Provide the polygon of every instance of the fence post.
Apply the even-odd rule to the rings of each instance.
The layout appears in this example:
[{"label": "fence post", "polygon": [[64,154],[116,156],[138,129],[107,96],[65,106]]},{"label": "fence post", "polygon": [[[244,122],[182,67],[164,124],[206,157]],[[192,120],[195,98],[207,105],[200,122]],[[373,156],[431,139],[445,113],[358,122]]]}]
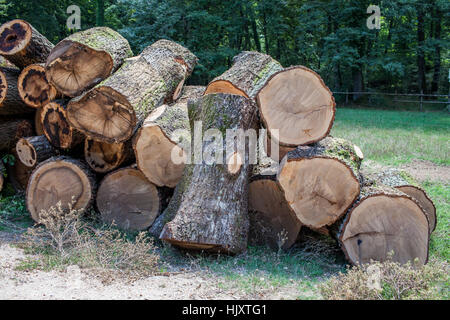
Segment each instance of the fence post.
[{"label": "fence post", "polygon": [[423,90],[421,90],[420,97],[420,111],[423,111]]},{"label": "fence post", "polygon": [[346,100],[346,105],[348,105],[348,88],[346,91],[346,99],[345,102]]}]

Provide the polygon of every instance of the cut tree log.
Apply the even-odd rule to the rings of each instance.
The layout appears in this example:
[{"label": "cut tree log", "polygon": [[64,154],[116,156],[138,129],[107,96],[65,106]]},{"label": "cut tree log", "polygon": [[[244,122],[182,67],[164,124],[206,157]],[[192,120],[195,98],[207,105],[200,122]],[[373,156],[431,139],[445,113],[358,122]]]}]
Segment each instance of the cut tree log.
[{"label": "cut tree log", "polygon": [[95,176],[86,165],[79,161],[65,156],[51,157],[38,165],[33,171],[29,181],[26,193],[26,203],[28,210],[35,221],[39,223],[39,217],[42,210],[46,211],[60,203],[63,210],[67,210],[71,206],[75,210],[85,210],[89,208],[95,196],[96,188]]},{"label": "cut tree log", "polygon": [[277,133],[278,140],[281,145],[293,147],[300,145],[307,145],[319,141],[328,135],[333,125],[335,114],[335,100],[331,92],[317,73],[303,66],[287,68],[272,75],[257,94],[256,99],[259,109],[261,118],[265,127],[268,131],[270,136],[274,136]]},{"label": "cut tree log", "polygon": [[34,108],[38,108],[42,107],[57,97],[58,93],[55,87],[48,82],[46,77],[44,65],[42,64],[32,64],[23,69],[18,79],[18,88],[19,94],[22,100],[29,106]]},{"label": "cut tree log", "polygon": [[20,70],[12,68],[0,67],[0,116],[8,115],[12,115],[25,114],[34,112],[34,109],[26,105],[22,100],[19,94],[17,86],[18,82],[18,78],[20,74]]},{"label": "cut tree log", "polygon": [[337,239],[349,262],[355,265],[370,263],[371,260],[384,261],[388,259],[389,255],[393,250],[392,260],[403,264],[418,258],[419,264],[425,264],[428,259],[429,237],[429,225],[427,215],[416,200],[399,190],[381,184],[375,181],[367,181],[364,177],[360,196],[353,206],[343,218],[330,228],[331,235]]},{"label": "cut tree log", "polygon": [[[266,138],[263,140],[264,144],[264,149],[267,155],[273,159],[274,160],[280,162],[285,156],[288,152],[293,150],[296,148],[294,147],[288,147],[280,145],[280,144],[277,140],[272,137],[272,138],[267,134],[267,130],[266,129],[265,134]],[[274,152],[272,152],[272,147],[275,151],[276,149],[273,145],[278,145],[278,153]]]},{"label": "cut tree log", "polygon": [[14,157],[14,163],[12,164],[7,163],[6,165],[8,178],[11,184],[16,192],[21,194],[25,192],[32,172],[33,168],[26,166],[18,159],[18,155],[14,147],[10,152]]},{"label": "cut tree log", "polygon": [[42,116],[43,108],[41,107],[42,108],[37,108],[35,113],[34,122],[35,131],[37,135],[44,135],[44,132],[42,122]]},{"label": "cut tree log", "polygon": [[396,168],[390,168],[381,170],[365,166],[362,172],[367,177],[372,180],[374,180],[384,185],[395,188],[408,195],[418,201],[418,202],[425,211],[427,215],[429,223],[430,231],[431,233],[435,230],[437,222],[436,209],[433,202],[417,181],[406,172]]},{"label": "cut tree log", "polygon": [[290,248],[295,242],[299,234],[301,228],[301,224],[296,215],[290,207],[285,198],[284,194],[276,180],[277,163],[266,157],[253,167],[253,173],[250,179],[249,190],[249,217],[250,221],[249,238],[249,244],[254,245],[265,245],[275,250]]},{"label": "cut tree log", "polygon": [[21,69],[22,69],[31,64],[45,62],[50,52],[54,46],[47,38],[41,34],[30,24],[23,20],[17,19],[4,23],[0,28],[0,54],[12,63]]},{"label": "cut tree log", "polygon": [[70,97],[75,97],[87,90],[93,87],[109,76],[120,67],[125,59],[132,57],[132,51],[127,40],[114,30],[106,27],[96,27],[90,29],[74,33],[57,44],[48,57],[45,65],[47,77],[50,83],[54,85],[58,91]]},{"label": "cut tree log", "polygon": [[191,52],[174,42],[161,40],[144,49],[141,55],[127,60],[121,68],[98,86],[83,95],[72,100],[68,107],[68,120],[71,125],[85,134],[88,138],[109,143],[127,141],[150,112],[164,103],[169,103],[174,100],[174,95],[178,96],[184,82],[195,65],[186,66],[187,62],[195,63],[196,59]]},{"label": "cut tree log", "polygon": [[93,140],[86,138],[84,146],[84,157],[89,166],[97,173],[106,173],[116,169],[123,165],[129,164],[135,161],[131,139],[125,142],[113,143],[109,143]]},{"label": "cut tree log", "polygon": [[[194,164],[187,164],[182,179],[178,185],[166,211],[164,218],[168,220],[175,216],[173,220],[165,224],[160,236],[162,240],[177,246],[184,248],[235,254],[246,250],[248,235],[248,180],[250,172],[248,156],[240,155],[241,162],[235,165],[229,163],[226,155],[222,157],[216,155],[216,160],[221,160],[220,164],[209,159],[212,154],[224,149],[224,145],[217,136],[213,139],[203,139],[202,150],[211,150],[210,156],[204,154],[202,161],[194,161]],[[253,101],[237,95],[221,94],[210,94],[189,103],[189,112],[192,131],[195,121],[202,121],[203,134],[206,130],[213,128],[220,130],[223,136],[227,128],[231,130],[257,128],[257,109]]]},{"label": "cut tree log", "polygon": [[[163,105],[155,109],[146,119],[134,138],[133,146],[136,158],[138,168],[142,171],[149,181],[160,187],[165,186],[174,188],[181,179],[187,158],[187,155],[182,146],[185,144],[190,146],[190,128],[187,104],[189,99],[199,98],[205,89],[204,87],[187,87],[178,101],[172,105]],[[173,156],[174,153],[181,161],[174,161]],[[181,131],[185,133],[180,135]]]},{"label": "cut tree log", "polygon": [[280,169],[277,176],[278,181],[285,194],[286,199],[303,225],[316,229],[332,224],[345,214],[360,193],[359,170],[363,156],[359,149],[349,142],[343,139],[328,137],[323,140],[310,146],[300,146],[286,154],[280,165]]},{"label": "cut tree log", "polygon": [[16,147],[16,151],[18,156],[18,160],[22,162],[25,165],[32,168],[56,154],[55,150],[43,134],[40,136],[34,136],[22,138],[17,142]]},{"label": "cut tree log", "polygon": [[121,228],[127,230],[144,230],[149,228],[159,213],[167,203],[167,199],[171,192],[164,188],[158,188],[146,179],[144,175],[135,167],[130,167],[117,170],[106,175],[100,184],[96,200],[98,209],[101,214],[102,220],[107,223],[114,223]]},{"label": "cut tree log", "polygon": [[15,149],[16,144],[19,139],[23,137],[32,136],[33,134],[33,127],[31,121],[24,119],[14,119],[6,117],[0,119],[0,150],[1,152],[5,151],[8,152],[12,149]]},{"label": "cut tree log", "polygon": [[270,77],[277,72],[283,70],[281,64],[268,55],[257,52],[249,51],[244,51],[233,58],[233,64],[231,68],[221,75],[212,80],[208,85],[205,94],[220,93],[225,93],[239,95],[249,98],[254,99],[259,91]]},{"label": "cut tree log", "polygon": [[81,132],[70,126],[67,120],[67,101],[63,100],[56,100],[44,105],[41,116],[41,121],[44,134],[49,141],[54,147],[62,149],[71,149],[80,144],[84,141],[85,137]]}]

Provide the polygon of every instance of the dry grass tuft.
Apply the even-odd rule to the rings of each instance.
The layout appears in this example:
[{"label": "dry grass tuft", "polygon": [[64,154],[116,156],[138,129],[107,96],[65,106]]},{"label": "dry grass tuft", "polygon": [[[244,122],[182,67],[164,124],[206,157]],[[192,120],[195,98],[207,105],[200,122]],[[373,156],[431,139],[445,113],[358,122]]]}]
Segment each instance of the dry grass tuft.
[{"label": "dry grass tuft", "polygon": [[334,276],[320,286],[320,292],[325,299],[332,300],[405,300],[448,299],[449,290],[448,285],[449,266],[447,262],[439,262],[435,260],[430,261],[426,266],[420,266],[409,263],[402,265],[389,259],[384,262],[373,262],[359,267],[355,266],[348,269],[346,273],[340,273],[336,276]]},{"label": "dry grass tuft", "polygon": [[126,234],[116,229],[114,225],[103,225],[95,228],[81,219],[83,212],[79,210],[74,210],[70,205],[68,210],[64,210],[59,202],[56,206],[40,213],[40,226],[29,228],[24,235],[24,240],[19,246],[39,256],[39,264],[33,267],[46,270],[64,268],[69,265],[77,265],[83,268],[91,269],[117,271],[121,274],[135,279],[147,276],[157,272],[158,259],[152,239],[148,237],[143,231],[132,239],[128,238]]}]

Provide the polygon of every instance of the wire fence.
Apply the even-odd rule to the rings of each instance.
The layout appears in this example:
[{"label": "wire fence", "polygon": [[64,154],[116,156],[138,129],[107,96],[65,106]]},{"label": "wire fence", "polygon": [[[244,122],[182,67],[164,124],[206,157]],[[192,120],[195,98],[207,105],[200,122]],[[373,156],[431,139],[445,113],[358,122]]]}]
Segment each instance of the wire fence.
[{"label": "wire fence", "polygon": [[[440,104],[445,105],[443,109],[450,111],[450,92],[448,95],[436,94],[424,94],[423,92],[419,93],[393,93],[371,92],[354,92],[348,91],[344,92],[334,91],[333,94],[338,95],[345,95],[345,105],[349,104],[349,97],[352,96],[352,97],[356,95],[357,97],[365,95],[393,96],[394,97],[405,97],[407,98],[397,99],[395,98],[391,101],[395,102],[410,103],[418,103],[418,111],[424,111],[424,104]],[[412,100],[415,96],[418,99]]]}]

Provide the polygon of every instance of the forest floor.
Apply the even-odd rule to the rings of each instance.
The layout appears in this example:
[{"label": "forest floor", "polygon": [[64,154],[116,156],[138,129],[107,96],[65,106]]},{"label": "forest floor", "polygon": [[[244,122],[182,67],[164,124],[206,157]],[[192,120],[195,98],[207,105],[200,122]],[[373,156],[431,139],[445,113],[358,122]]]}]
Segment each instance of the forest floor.
[{"label": "forest floor", "polygon": [[[3,196],[0,200],[0,299],[322,299],[319,286],[333,275],[345,271],[346,265],[343,255],[331,239],[304,231],[299,242],[287,252],[271,252],[261,247],[249,247],[246,253],[234,257],[184,252],[156,242],[156,249],[159,261],[158,270],[154,275],[133,280],[114,270],[102,272],[68,264],[42,267],[43,256],[31,253],[18,244],[25,229],[32,225],[21,196]],[[403,168],[420,181],[437,208],[438,224],[430,239],[430,258],[450,262],[449,228],[450,212],[450,159],[449,155],[450,117],[448,113],[428,113],[343,109],[338,109],[332,135],[349,139],[361,147],[369,164],[382,167],[389,166]]]}]

